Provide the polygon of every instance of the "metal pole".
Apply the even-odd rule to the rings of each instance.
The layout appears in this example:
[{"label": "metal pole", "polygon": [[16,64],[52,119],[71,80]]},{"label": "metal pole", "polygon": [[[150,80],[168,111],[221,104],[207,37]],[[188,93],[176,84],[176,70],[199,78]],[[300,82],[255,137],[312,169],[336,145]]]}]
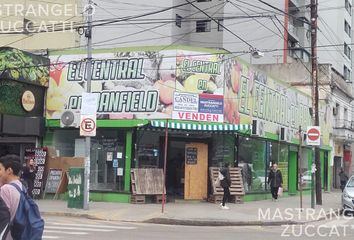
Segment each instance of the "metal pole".
[{"label": "metal pole", "polygon": [[[318,18],[317,14],[318,0],[311,0],[311,40],[312,74],[312,100],[313,118],[313,122],[314,126],[319,126],[319,98],[318,77],[318,73],[317,50],[317,18]],[[316,202],[318,205],[322,205],[322,197],[321,176],[320,151],[318,147],[315,147],[315,155],[314,162],[316,166],[317,171],[316,172]]]},{"label": "metal pole", "polygon": [[302,212],[303,204],[303,196],[302,187],[303,181],[302,183],[303,178],[302,173],[302,153],[301,155],[302,147],[302,141],[303,143],[302,137],[302,133],[301,126],[299,126],[299,133],[298,131],[299,137],[299,141],[298,158],[298,165],[300,181],[299,183],[300,199],[300,209]]},{"label": "metal pole", "polygon": [[[88,43],[87,52],[87,66],[86,87],[86,92],[89,93],[91,92],[91,76],[92,68],[91,70],[92,50],[92,0],[88,0],[88,3],[89,7],[87,13],[88,11],[87,28],[85,34],[87,38],[87,45]],[[91,139],[88,135],[86,138],[85,136],[85,162],[84,183],[84,209],[87,210],[89,209],[89,197],[90,175],[90,157]]]},{"label": "metal pole", "polygon": [[164,161],[163,178],[163,186],[162,203],[162,213],[164,213],[164,207],[166,200],[166,168],[167,160],[168,142],[168,119],[166,119],[165,137]]}]

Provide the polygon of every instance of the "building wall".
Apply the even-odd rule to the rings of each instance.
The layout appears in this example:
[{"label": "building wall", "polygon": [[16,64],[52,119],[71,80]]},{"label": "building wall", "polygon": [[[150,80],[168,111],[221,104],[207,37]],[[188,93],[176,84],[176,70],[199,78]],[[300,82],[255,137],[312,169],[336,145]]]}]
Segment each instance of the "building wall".
[{"label": "building wall", "polygon": [[[346,20],[351,26],[352,22],[352,16],[350,15],[345,7],[345,0],[337,1],[333,1],[327,2],[323,0],[320,0],[318,12],[319,12],[318,25],[318,45],[329,45],[344,44],[344,42],[348,44],[352,43],[351,37],[344,31],[344,20]],[[344,75],[343,69],[345,64],[351,71],[351,60],[344,53],[344,46],[340,45],[341,46],[331,47],[327,49],[318,49],[318,55],[320,63],[331,63],[334,69],[338,72]],[[352,4],[352,0],[348,0],[351,4]]]},{"label": "building wall", "polygon": [[[9,46],[25,50],[35,50],[56,49],[78,46],[80,42],[80,36],[74,28],[70,27],[77,23],[82,24],[82,14],[81,16],[82,6],[80,0],[64,0],[60,2],[60,4],[30,0],[3,0],[1,3],[2,18],[0,20],[0,27],[3,33],[11,33],[18,32],[15,34],[9,34],[1,35],[0,42],[0,46]],[[25,34],[21,31],[24,29],[23,25],[27,20],[32,22],[32,25],[27,25],[29,32]],[[70,31],[62,31],[64,23],[67,28],[70,28]],[[59,30],[61,31],[53,31],[55,29]],[[53,27],[53,24],[58,24]]]}]

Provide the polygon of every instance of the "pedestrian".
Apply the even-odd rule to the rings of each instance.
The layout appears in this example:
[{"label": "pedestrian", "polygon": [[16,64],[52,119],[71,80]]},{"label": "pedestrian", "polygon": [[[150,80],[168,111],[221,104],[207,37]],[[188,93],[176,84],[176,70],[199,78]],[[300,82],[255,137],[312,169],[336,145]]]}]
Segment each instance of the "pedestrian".
[{"label": "pedestrian", "polygon": [[[13,183],[17,185],[22,189],[22,185],[19,175],[22,167],[20,163],[20,158],[16,155],[7,155],[0,158],[0,181],[3,185],[0,188],[0,196],[3,200],[8,208],[10,213],[10,222],[14,219],[17,209],[19,205],[20,197],[20,193],[15,187],[10,184]],[[6,240],[12,240],[11,231],[7,235]]]},{"label": "pedestrian", "polygon": [[280,187],[282,187],[283,182],[282,175],[281,171],[277,168],[277,164],[273,162],[271,170],[269,173],[268,178],[268,183],[271,189],[272,199],[272,201],[277,201],[278,197],[278,192]]},{"label": "pedestrian", "polygon": [[37,167],[35,166],[35,162],[33,158],[29,158],[31,159],[28,159],[25,166],[23,167],[22,178],[24,182],[27,186],[27,190],[28,194],[32,199],[33,197],[33,193],[32,193],[34,186],[35,176],[36,178]]},{"label": "pedestrian", "polygon": [[345,186],[348,180],[348,177],[345,173],[343,169],[342,167],[339,173],[340,181],[340,187],[343,193],[343,191]]},{"label": "pedestrian", "polygon": [[223,199],[221,204],[220,204],[222,209],[228,209],[230,208],[226,206],[226,202],[230,199],[230,193],[231,179],[229,169],[229,164],[227,163],[226,162],[223,168],[221,168],[220,172],[223,178],[220,180],[220,184],[222,188],[223,186]]}]

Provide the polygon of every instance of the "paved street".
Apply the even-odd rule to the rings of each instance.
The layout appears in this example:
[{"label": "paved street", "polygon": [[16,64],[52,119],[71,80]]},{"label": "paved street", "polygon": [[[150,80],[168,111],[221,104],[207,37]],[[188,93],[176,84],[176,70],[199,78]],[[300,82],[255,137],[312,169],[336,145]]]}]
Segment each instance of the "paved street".
[{"label": "paved street", "polygon": [[92,220],[82,218],[60,217],[45,217],[46,225],[43,239],[92,240],[97,239],[101,240],[122,239],[139,239],[146,240],[167,239],[171,240],[178,239],[201,239],[205,240],[226,239],[276,239],[280,237],[286,239],[293,240],[301,238],[302,239],[353,239],[354,235],[354,218],[347,218],[341,217],[338,219],[329,219],[304,225],[296,225],[274,226],[263,227],[259,226],[206,227],[190,226],[166,225],[139,223],[114,222],[110,221]]}]

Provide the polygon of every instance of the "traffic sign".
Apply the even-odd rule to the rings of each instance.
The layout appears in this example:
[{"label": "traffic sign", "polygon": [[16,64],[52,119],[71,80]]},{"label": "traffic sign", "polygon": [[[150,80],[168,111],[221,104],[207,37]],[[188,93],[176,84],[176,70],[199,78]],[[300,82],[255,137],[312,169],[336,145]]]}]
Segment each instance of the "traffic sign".
[{"label": "traffic sign", "polygon": [[81,115],[80,128],[80,136],[96,136],[96,115]]},{"label": "traffic sign", "polygon": [[309,126],[307,129],[307,140],[306,138],[307,145],[318,146],[320,145],[320,135],[321,135],[320,131],[320,127],[318,126]]}]

